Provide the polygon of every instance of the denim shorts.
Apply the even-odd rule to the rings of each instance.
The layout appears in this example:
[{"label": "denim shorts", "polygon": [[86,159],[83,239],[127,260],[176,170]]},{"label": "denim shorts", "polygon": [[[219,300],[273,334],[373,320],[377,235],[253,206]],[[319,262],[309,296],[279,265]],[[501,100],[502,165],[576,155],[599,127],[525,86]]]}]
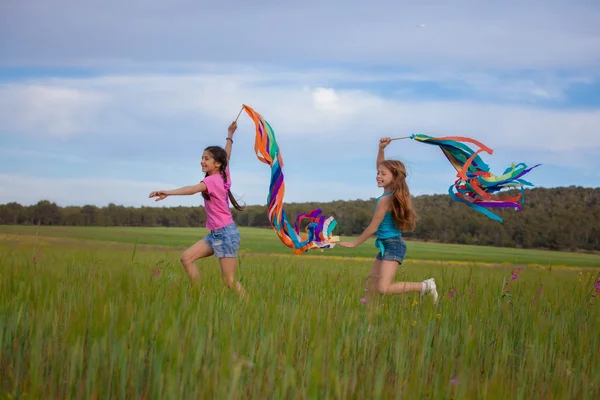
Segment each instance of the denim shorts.
[{"label": "denim shorts", "polygon": [[384,239],[377,239],[376,244],[379,248],[383,247],[384,251],[383,257],[381,251],[377,254],[376,259],[381,260],[392,261],[396,261],[401,264],[406,256],[407,248],[405,242],[401,236],[395,236],[395,237]]},{"label": "denim shorts", "polygon": [[215,258],[228,258],[230,257],[237,258],[240,242],[240,234],[234,222],[228,225],[219,229],[210,231],[203,239],[213,250]]}]

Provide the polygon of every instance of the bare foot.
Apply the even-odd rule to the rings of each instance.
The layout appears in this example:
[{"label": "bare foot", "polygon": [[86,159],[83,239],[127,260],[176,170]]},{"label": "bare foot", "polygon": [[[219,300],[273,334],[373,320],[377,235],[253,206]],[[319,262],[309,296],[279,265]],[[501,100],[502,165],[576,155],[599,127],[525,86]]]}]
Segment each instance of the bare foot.
[{"label": "bare foot", "polygon": [[243,287],[240,282],[236,282],[236,290],[237,292],[248,305],[249,302],[249,297],[247,293]]}]

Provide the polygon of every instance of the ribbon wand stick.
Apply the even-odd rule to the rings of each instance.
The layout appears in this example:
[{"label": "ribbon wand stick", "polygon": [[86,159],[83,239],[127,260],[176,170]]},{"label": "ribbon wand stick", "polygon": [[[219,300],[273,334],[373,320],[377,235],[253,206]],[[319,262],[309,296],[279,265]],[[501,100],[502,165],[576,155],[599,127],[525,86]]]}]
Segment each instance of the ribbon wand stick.
[{"label": "ribbon wand stick", "polygon": [[243,104],[242,107],[239,112],[237,118],[236,116],[235,122],[238,122],[236,121],[240,118],[239,117],[244,109],[244,108]]}]

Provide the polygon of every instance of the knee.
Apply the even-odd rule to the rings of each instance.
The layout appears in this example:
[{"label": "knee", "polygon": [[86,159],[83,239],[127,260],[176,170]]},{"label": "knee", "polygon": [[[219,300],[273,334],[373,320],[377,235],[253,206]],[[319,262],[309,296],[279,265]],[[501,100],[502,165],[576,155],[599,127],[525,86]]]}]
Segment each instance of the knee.
[{"label": "knee", "polygon": [[190,254],[186,252],[185,252],[181,254],[180,258],[180,262],[185,266],[187,266],[185,265],[191,263],[194,261]]},{"label": "knee", "polygon": [[389,287],[389,285],[385,283],[379,282],[378,282],[375,288],[376,288],[377,292],[384,295],[388,293]]},{"label": "knee", "polygon": [[372,292],[376,290],[376,288],[379,277],[375,276],[369,276],[365,281],[365,287],[366,291]]}]

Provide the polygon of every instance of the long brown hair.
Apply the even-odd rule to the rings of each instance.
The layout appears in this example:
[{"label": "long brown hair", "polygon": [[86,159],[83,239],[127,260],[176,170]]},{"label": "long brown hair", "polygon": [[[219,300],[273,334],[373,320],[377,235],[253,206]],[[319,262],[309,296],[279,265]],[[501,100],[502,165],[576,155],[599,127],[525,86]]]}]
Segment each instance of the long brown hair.
[{"label": "long brown hair", "polygon": [[[215,161],[220,163],[219,171],[223,179],[224,183],[227,183],[227,178],[226,169],[228,165],[228,157],[226,151],[222,147],[216,146],[209,146],[204,150],[211,153]],[[227,191],[228,197],[235,209],[242,211],[247,207],[245,206],[240,206],[234,197],[229,189]],[[210,200],[210,196],[208,193],[202,192],[203,199]],[[209,175],[206,173],[205,177]]]},{"label": "long brown hair", "polygon": [[390,170],[394,178],[391,185],[392,195],[392,215],[398,229],[405,232],[414,230],[418,217],[414,209],[410,195],[410,191],[406,182],[406,170],[405,166],[402,162],[395,160],[385,160],[380,165]]}]

